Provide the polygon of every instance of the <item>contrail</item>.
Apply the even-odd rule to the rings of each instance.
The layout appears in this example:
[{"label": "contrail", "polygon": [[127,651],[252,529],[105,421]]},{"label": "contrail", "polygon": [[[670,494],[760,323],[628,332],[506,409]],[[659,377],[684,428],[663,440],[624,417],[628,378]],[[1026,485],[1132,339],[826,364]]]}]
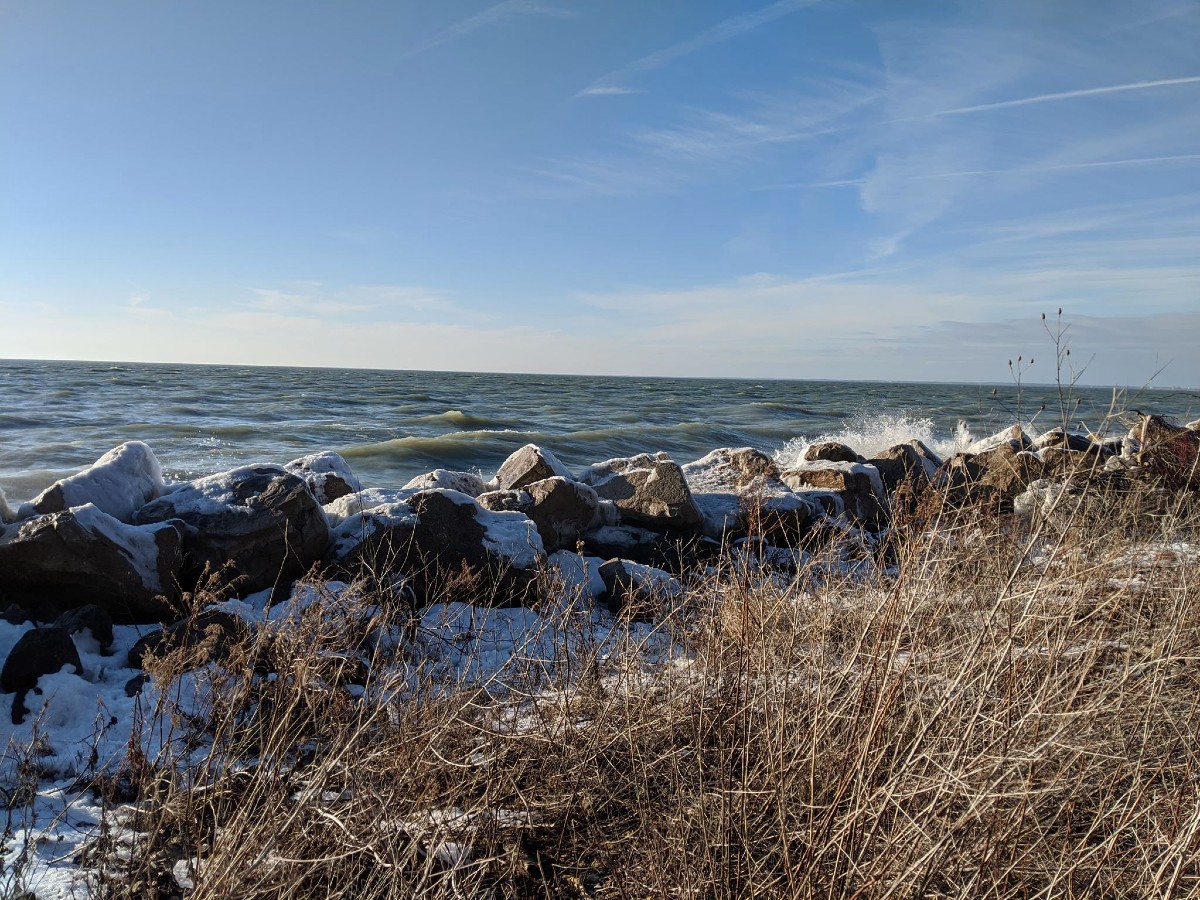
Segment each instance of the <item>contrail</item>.
[{"label": "contrail", "polygon": [[[1099,161],[985,170],[970,170],[902,176],[901,180],[910,181],[943,179],[995,175],[1018,174],[1103,168],[1110,168],[1171,163],[1200,161],[1200,153]],[[755,190],[784,190],[855,186],[860,186],[869,182],[867,178],[857,178],[811,183],[787,184],[762,187]]]},{"label": "contrail", "polygon": [[1188,76],[1178,78],[1153,80],[1053,93],[944,110],[932,113],[931,116],[943,116],[963,114],[1036,104],[1061,100],[1156,88],[1200,83],[1200,76]]}]

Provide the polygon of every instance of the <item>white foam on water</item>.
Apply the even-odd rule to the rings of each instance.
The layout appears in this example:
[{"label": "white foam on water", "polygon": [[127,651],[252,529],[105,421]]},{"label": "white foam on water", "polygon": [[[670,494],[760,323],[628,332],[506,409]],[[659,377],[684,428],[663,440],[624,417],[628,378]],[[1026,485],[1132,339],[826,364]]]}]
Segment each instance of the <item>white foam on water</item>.
[{"label": "white foam on water", "polygon": [[936,434],[934,419],[903,412],[873,414],[863,414],[844,420],[842,428],[838,432],[821,434],[815,437],[801,436],[791,439],[775,454],[777,462],[783,467],[792,467],[801,463],[806,449],[813,444],[828,442],[839,442],[849,446],[866,459],[876,456],[893,446],[918,439],[941,457],[946,458],[972,444],[973,438],[965,423],[960,421],[953,434]]}]

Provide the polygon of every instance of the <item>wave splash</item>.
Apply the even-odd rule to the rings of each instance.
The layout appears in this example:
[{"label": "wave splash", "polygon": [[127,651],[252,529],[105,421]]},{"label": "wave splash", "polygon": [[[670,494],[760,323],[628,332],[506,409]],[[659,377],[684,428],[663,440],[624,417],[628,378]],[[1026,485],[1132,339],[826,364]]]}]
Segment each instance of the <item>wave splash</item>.
[{"label": "wave splash", "polygon": [[803,453],[814,444],[833,441],[848,445],[865,458],[874,457],[891,447],[914,439],[919,440],[940,456],[944,458],[964,449],[975,440],[964,422],[960,421],[952,434],[938,434],[932,418],[901,412],[896,413],[867,414],[863,413],[844,421],[841,429],[835,432],[821,434],[813,438],[802,436],[791,439],[775,453],[777,462],[786,467],[794,466],[803,461]]}]

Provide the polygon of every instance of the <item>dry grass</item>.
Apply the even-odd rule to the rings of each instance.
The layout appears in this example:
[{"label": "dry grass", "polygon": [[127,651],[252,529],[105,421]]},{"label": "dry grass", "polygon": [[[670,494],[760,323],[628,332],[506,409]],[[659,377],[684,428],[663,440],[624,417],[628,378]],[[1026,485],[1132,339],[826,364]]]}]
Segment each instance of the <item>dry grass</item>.
[{"label": "dry grass", "polygon": [[[371,589],[339,597],[235,647],[225,662],[199,670],[212,682],[212,710],[190,720],[165,705],[146,709],[145,730],[171,728],[172,750],[154,761],[132,751],[125,776],[98,785],[126,810],[137,840],[95,847],[102,896],[177,896],[176,861],[196,859],[193,897],[1022,897],[1187,897],[1200,892],[1200,567],[1191,497],[1158,504],[1152,517],[1125,505],[1146,499],[1121,495],[1119,515],[1063,507],[1030,526],[992,513],[924,508],[881,546],[858,550],[878,563],[846,572],[843,546],[828,546],[792,579],[734,562],[690,579],[687,597],[658,628],[674,651],[652,653],[644,628],[605,644],[579,602],[546,609],[542,642],[557,650],[515,663],[492,682],[445,684],[417,624]],[[158,684],[176,683],[198,660],[167,656],[152,667]],[[364,690],[344,689],[362,656],[369,666]]]}]

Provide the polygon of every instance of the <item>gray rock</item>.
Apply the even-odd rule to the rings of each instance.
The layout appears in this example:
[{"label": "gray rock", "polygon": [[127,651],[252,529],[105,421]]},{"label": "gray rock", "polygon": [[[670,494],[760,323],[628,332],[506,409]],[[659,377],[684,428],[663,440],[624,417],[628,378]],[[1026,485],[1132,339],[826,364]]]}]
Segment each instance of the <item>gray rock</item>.
[{"label": "gray rock", "polygon": [[171,520],[141,527],[127,525],[89,505],[66,511],[39,516],[9,528],[0,538],[0,589],[8,597],[33,607],[71,608],[91,603],[101,606],[116,621],[155,621],[168,611],[166,603],[178,596],[182,557],[183,523]]},{"label": "gray rock", "polygon": [[527,444],[509,456],[501,466],[494,480],[495,487],[500,490],[520,489],[534,482],[553,477],[560,477],[569,480],[574,480],[569,470],[549,450],[533,444]]},{"label": "gray rock", "polygon": [[918,486],[930,483],[943,461],[921,441],[915,439],[906,443],[894,445],[866,462],[879,470],[885,493],[891,496],[903,482]]},{"label": "gray rock", "polygon": [[620,509],[623,522],[658,529],[696,530],[702,521],[682,469],[664,452],[653,455],[643,454],[634,457],[613,459],[590,467],[581,474],[579,481],[592,487],[600,499],[611,501]]},{"label": "gray rock", "polygon": [[187,524],[189,531],[185,544],[188,582],[195,584],[206,570],[211,580],[203,586],[212,591],[235,587],[242,592],[257,591],[298,578],[325,555],[331,537],[325,515],[303,479],[277,466],[251,466],[212,476],[178,487],[139,511],[137,521],[147,523],[178,519]]},{"label": "gray rock", "polygon": [[547,553],[560,549],[573,548],[581,537],[593,524],[598,517],[599,501],[594,491],[588,486],[556,476],[529,484],[522,490],[488,492],[477,498],[481,506],[494,511],[513,511],[523,513],[534,522]]},{"label": "gray rock", "polygon": [[800,492],[816,490],[832,492],[837,495],[847,515],[859,523],[869,528],[880,526],[885,516],[883,484],[879,471],[873,466],[859,463],[820,461],[803,464],[782,473],[782,481],[794,490]]},{"label": "gray rock", "polygon": [[[545,559],[544,546],[533,522],[520,512],[487,510],[466,494],[442,489],[419,492],[406,501],[363,511],[342,523],[335,532],[333,545],[337,564],[351,574],[366,570],[381,578],[384,574],[403,575],[424,602],[453,599],[498,606],[519,605],[535,598],[537,564]],[[454,596],[444,596],[447,588],[453,587]]]},{"label": "gray rock", "polygon": [[683,588],[675,578],[663,570],[617,558],[609,560],[600,566],[599,574],[605,585],[609,607],[613,614],[627,617],[634,621],[654,621],[662,617],[683,594]]}]

